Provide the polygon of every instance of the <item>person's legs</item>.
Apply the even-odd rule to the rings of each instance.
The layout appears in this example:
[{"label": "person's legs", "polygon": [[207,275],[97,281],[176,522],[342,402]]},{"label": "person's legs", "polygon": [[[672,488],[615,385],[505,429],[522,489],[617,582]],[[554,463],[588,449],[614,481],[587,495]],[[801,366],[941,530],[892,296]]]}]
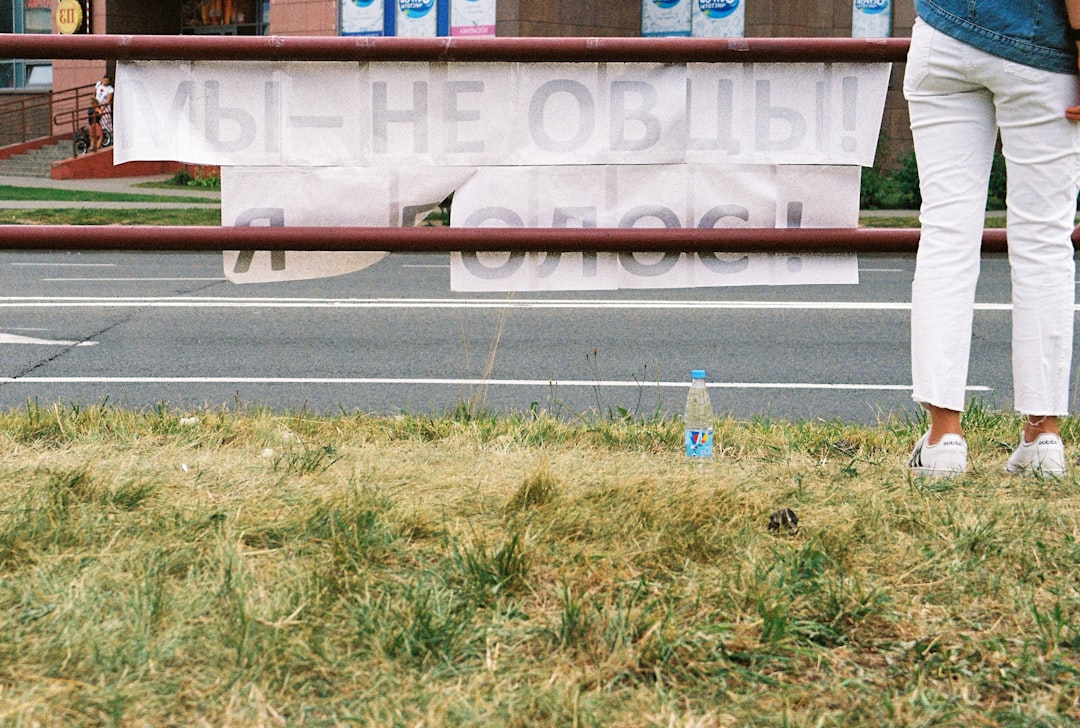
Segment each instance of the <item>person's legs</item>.
[{"label": "person's legs", "polygon": [[1065,472],[1064,450],[1058,435],[1058,417],[1068,412],[1073,333],[1075,286],[1074,248],[1071,239],[1080,184],[1080,126],[1064,118],[1064,107],[1078,102],[1077,79],[1072,75],[1050,73],[994,59],[1000,80],[994,89],[1008,180],[1008,237],[1013,299],[1012,344],[1014,407],[1026,417],[1021,443],[1006,467],[1013,473],[1037,468],[1052,473]]},{"label": "person's legs", "polygon": [[974,50],[918,22],[914,30],[904,86],[909,108],[923,201],[920,216],[922,230],[912,290],[911,342],[913,398],[929,411],[932,425],[924,446],[934,446],[946,434],[962,435],[960,415],[964,408],[975,292],[978,276],[988,182],[997,134],[992,96],[982,84],[966,77],[967,55]]}]

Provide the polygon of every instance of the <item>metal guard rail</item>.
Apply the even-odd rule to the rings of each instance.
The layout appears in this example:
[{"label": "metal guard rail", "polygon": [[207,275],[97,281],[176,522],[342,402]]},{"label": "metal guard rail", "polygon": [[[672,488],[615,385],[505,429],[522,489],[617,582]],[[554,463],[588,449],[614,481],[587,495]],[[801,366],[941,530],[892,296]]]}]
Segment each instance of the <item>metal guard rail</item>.
[{"label": "metal guard rail", "polygon": [[0,55],[7,58],[108,60],[351,61],[503,62],[651,62],[658,63],[731,62],[903,62],[910,41],[905,38],[873,39],[831,38],[638,38],[612,37],[568,38],[433,38],[286,36],[218,36],[60,35],[0,34]]},{"label": "metal guard rail", "polygon": [[[919,230],[874,228],[842,229],[592,229],[500,228],[216,227],[150,226],[0,225],[0,249],[17,250],[47,249],[177,251],[254,250],[436,252],[526,251],[547,252],[650,252],[911,253],[918,249]],[[130,60],[524,62],[634,62],[651,63],[734,62],[904,62],[909,42],[906,38],[874,39],[826,38],[440,38],[139,36],[125,35],[56,36],[0,34],[0,56],[30,59]],[[986,230],[983,239],[983,252],[1000,252],[1006,249],[1005,230]]]},{"label": "metal guard rail", "polygon": [[[908,254],[918,250],[919,229],[860,228],[852,229],[771,229],[563,228],[458,228],[436,227],[379,228],[369,227],[270,227],[0,225],[0,249],[17,250],[41,249],[179,251],[250,250],[436,252],[534,251],[539,252],[588,252],[807,253],[877,253]],[[982,252],[1006,251],[1005,230],[989,229],[984,232]],[[1080,232],[1073,231],[1074,245],[1080,238]]]}]

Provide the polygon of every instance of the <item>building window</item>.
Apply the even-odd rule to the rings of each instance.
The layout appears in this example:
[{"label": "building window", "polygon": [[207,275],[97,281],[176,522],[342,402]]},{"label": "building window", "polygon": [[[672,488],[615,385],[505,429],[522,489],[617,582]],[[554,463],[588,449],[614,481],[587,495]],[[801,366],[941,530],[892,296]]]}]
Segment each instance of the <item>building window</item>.
[{"label": "building window", "polygon": [[[40,33],[47,34],[51,32],[51,0],[0,0],[0,33]],[[51,83],[51,64],[36,61],[30,64],[22,60],[16,59],[6,60],[0,61],[0,89],[22,88],[29,85],[40,87]]]},{"label": "building window", "polygon": [[267,4],[256,0],[184,0],[181,7],[182,25],[182,32],[186,34],[245,35],[261,35],[266,33],[265,26],[268,22]]},{"label": "building window", "polygon": [[24,32],[29,33],[51,33],[51,11],[49,5],[48,0],[27,0],[27,4],[24,15]]}]

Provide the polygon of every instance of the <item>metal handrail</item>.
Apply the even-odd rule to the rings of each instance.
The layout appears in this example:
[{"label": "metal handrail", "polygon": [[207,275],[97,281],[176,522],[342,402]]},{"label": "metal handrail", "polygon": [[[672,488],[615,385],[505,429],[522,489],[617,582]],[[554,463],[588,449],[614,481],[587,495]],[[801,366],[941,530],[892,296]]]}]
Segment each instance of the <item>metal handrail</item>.
[{"label": "metal handrail", "polygon": [[[18,132],[8,143],[17,144],[26,142],[41,135],[31,132],[30,117],[39,110],[47,119],[52,113],[52,105],[51,94],[34,94],[27,96],[19,96],[0,103],[0,127],[10,131]],[[14,119],[13,124],[8,121]]]},{"label": "metal handrail", "polygon": [[[914,228],[771,229],[563,228],[469,228],[423,227],[391,228],[365,227],[276,227],[0,225],[0,248],[12,250],[73,249],[92,251],[136,250],[151,251],[211,251],[232,250],[440,252],[600,252],[777,253],[871,253],[904,254],[916,252],[921,231]],[[1006,251],[1005,229],[984,230],[982,251],[986,253]],[[1073,233],[1074,244],[1080,243],[1080,229]]]},{"label": "metal handrail", "polygon": [[[53,130],[61,123],[61,119],[70,118],[72,134],[77,128],[77,117],[71,115],[85,107],[93,96],[93,84],[45,94],[0,101],[0,127],[11,129],[18,129],[19,133],[9,144],[21,144],[39,138],[52,136]],[[28,119],[32,114],[41,111],[50,122],[50,127],[43,135],[40,129],[31,130]],[[16,119],[14,123],[5,123],[10,118]]]},{"label": "metal handrail", "polygon": [[645,62],[668,63],[714,62],[896,62],[904,60],[910,40],[906,38],[868,39],[862,38],[626,38],[622,37],[560,38],[437,38],[265,36],[51,35],[0,34],[0,56],[34,59],[340,61],[519,62]]},{"label": "metal handrail", "polygon": [[81,126],[85,125],[85,112],[91,101],[95,97],[94,90],[95,84],[89,84],[54,93],[52,122],[53,128],[69,128],[72,136]]}]

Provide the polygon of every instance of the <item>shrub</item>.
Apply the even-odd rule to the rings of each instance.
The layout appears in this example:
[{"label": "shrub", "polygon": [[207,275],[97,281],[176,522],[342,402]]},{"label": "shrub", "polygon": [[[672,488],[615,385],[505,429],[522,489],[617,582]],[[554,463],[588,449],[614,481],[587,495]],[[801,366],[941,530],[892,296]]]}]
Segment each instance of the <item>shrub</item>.
[{"label": "shrub", "polygon": [[[917,164],[914,152],[908,152],[893,169],[887,169],[882,162],[872,168],[864,168],[860,190],[860,204],[862,209],[919,209],[922,201]],[[1006,192],[1006,173],[1004,156],[999,152],[995,152],[989,182],[987,204],[987,210],[1004,209]]]},{"label": "shrub", "polygon": [[915,156],[912,151],[902,160],[900,168],[894,173],[894,177],[897,193],[897,203],[899,207],[907,209],[919,209],[922,201],[918,170]]},{"label": "shrub", "polygon": [[221,185],[221,180],[216,168],[211,168],[199,166],[194,169],[194,172],[188,168],[181,169],[170,178],[169,183],[174,185],[207,189],[220,189]]},{"label": "shrub", "polygon": [[895,183],[889,175],[883,173],[875,168],[863,168],[860,183],[860,203],[861,209],[887,209],[892,205],[895,197]]}]

